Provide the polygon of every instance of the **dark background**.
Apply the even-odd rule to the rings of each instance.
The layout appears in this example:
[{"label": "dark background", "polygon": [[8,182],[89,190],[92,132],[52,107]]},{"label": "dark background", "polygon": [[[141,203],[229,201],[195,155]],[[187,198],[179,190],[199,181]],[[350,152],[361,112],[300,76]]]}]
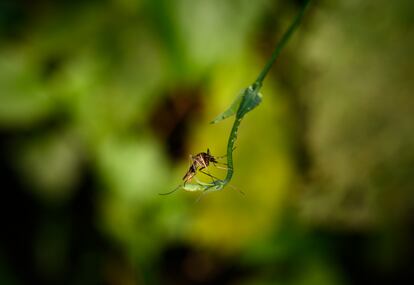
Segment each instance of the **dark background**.
[{"label": "dark background", "polygon": [[[414,241],[414,102],[413,95],[414,5],[412,1],[313,1],[302,25],[284,50],[264,83],[262,104],[243,120],[234,152],[235,172],[231,187],[205,196],[197,203],[198,194],[179,191],[169,196],[158,196],[177,187],[188,166],[188,156],[209,149],[217,156],[224,155],[232,118],[213,126],[208,123],[229,105],[241,90],[253,82],[280,37],[300,8],[302,1],[192,0],[32,1],[17,0],[0,2],[0,157],[1,205],[0,284],[401,284],[405,278],[413,279]],[[224,171],[210,166],[211,172],[222,178]]]}]

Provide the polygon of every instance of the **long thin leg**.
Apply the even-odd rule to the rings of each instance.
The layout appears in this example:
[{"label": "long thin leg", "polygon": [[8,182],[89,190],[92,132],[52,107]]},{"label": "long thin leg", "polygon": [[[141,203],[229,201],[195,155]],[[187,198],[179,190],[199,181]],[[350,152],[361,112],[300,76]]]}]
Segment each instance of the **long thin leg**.
[{"label": "long thin leg", "polygon": [[245,193],[234,186],[230,184],[228,184],[229,186],[240,193],[240,194],[245,195]]},{"label": "long thin leg", "polygon": [[215,181],[212,175],[206,170],[208,172],[204,172],[203,169],[206,167],[202,167],[199,169],[199,173],[200,172],[210,177],[211,177],[212,182],[214,182]]},{"label": "long thin leg", "polygon": [[169,192],[163,193],[157,193],[160,195],[167,195],[171,194],[175,192],[183,186],[181,184],[178,186],[173,190]]},{"label": "long thin leg", "polygon": [[219,180],[220,180],[220,179],[214,176],[209,173],[205,172],[201,169],[199,169],[199,173],[200,172],[214,179]]},{"label": "long thin leg", "polygon": [[[227,157],[227,154],[220,156],[215,156],[214,158],[218,159],[222,158]],[[233,151],[237,148],[235,146],[232,151]]]},{"label": "long thin leg", "polygon": [[227,153],[226,155],[218,156],[214,156],[215,159],[219,159],[227,157]]},{"label": "long thin leg", "polygon": [[[225,167],[217,166],[216,163],[213,163],[213,164],[216,168],[221,169],[228,170],[228,167]],[[225,165],[227,165],[226,163]]]},{"label": "long thin leg", "polygon": [[207,188],[206,188],[198,197],[195,202],[195,204],[199,202],[203,196],[207,194],[207,192],[211,189],[209,188],[214,187],[212,186]]}]

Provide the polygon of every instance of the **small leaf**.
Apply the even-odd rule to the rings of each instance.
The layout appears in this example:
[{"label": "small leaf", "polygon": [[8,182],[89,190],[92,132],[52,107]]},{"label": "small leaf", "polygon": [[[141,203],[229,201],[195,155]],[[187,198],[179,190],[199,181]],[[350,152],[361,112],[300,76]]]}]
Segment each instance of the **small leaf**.
[{"label": "small leaf", "polygon": [[239,95],[234,101],[228,109],[219,115],[212,121],[211,120],[210,124],[214,124],[219,122],[234,115],[235,115],[236,111],[237,111],[241,101],[244,95],[245,91]]},{"label": "small leaf", "polygon": [[252,110],[260,104],[262,100],[262,96],[258,91],[258,89],[254,89],[250,86],[251,87],[246,88],[243,94],[242,100],[239,107],[237,111],[237,118],[242,118],[244,115]]}]

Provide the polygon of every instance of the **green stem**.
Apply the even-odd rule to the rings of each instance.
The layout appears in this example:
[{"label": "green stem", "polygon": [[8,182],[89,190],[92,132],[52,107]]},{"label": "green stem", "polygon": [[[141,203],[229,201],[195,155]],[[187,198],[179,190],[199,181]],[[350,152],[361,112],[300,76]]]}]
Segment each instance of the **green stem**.
[{"label": "green stem", "polygon": [[[304,4],[296,17],[282,37],[276,46],[272,54],[270,59],[265,66],[253,84],[250,88],[253,88],[248,92],[253,92],[257,96],[260,89],[264,80],[275,61],[282,50],[294,32],[298,27],[300,23],[311,0],[305,0]],[[243,100],[246,100],[247,93],[245,93],[241,101],[237,112],[236,113],[236,117],[231,130],[227,146],[227,174],[224,180],[220,180],[216,181],[215,189],[218,190],[222,189],[225,185],[229,183],[232,178],[234,170],[233,165],[233,156],[234,144],[237,138],[237,134],[241,121],[244,116],[251,109],[243,109],[248,108],[244,104]],[[258,103],[250,107],[252,108],[256,107]]]},{"label": "green stem", "polygon": [[228,142],[227,149],[227,173],[226,177],[223,181],[226,185],[231,180],[233,173],[233,159],[232,155],[233,153],[235,140],[237,139],[237,134],[240,123],[242,118],[236,118],[232,128]]},{"label": "green stem", "polygon": [[302,7],[300,11],[288,29],[284,34],[281,39],[278,43],[273,52],[269,61],[268,61],[263,69],[257,78],[253,85],[253,88],[260,88],[260,85],[261,87],[263,81],[267,75],[278,56],[294,32],[298,27],[300,23],[311,0],[305,0],[305,2]]}]

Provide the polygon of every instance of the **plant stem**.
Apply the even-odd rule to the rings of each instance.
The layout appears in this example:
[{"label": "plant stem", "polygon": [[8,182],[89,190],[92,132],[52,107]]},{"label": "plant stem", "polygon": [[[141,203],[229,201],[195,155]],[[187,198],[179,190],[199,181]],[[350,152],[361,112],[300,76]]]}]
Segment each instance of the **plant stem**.
[{"label": "plant stem", "polygon": [[231,180],[233,173],[233,153],[235,140],[237,139],[237,134],[240,123],[242,118],[236,118],[232,128],[231,133],[229,137],[227,148],[227,172],[226,177],[223,182],[226,184]]},{"label": "plant stem", "polygon": [[261,86],[263,81],[267,75],[278,56],[294,32],[298,27],[300,23],[311,0],[305,0],[305,2],[302,7],[300,11],[288,29],[284,34],[281,39],[276,46],[271,56],[271,57],[257,78],[253,85],[253,89],[259,88],[259,90]]},{"label": "plant stem", "polygon": [[[303,5],[298,14],[291,24],[288,29],[283,35],[281,39],[277,44],[269,60],[251,87],[247,88],[252,88],[251,92],[253,92],[257,95],[262,85],[263,81],[277,58],[281,51],[284,47],[294,32],[298,27],[300,23],[311,0],[305,0]],[[241,107],[245,108],[246,106],[243,105],[243,100],[246,100],[247,93],[245,93],[242,100],[236,113],[236,117],[229,137],[227,148],[227,174],[224,180],[219,181],[221,182],[220,189],[230,182],[232,178],[234,170],[233,165],[233,153],[235,140],[237,139],[237,134],[240,123],[245,114],[250,110],[243,112],[239,112]],[[253,108],[258,105],[255,105],[250,107]]]}]

